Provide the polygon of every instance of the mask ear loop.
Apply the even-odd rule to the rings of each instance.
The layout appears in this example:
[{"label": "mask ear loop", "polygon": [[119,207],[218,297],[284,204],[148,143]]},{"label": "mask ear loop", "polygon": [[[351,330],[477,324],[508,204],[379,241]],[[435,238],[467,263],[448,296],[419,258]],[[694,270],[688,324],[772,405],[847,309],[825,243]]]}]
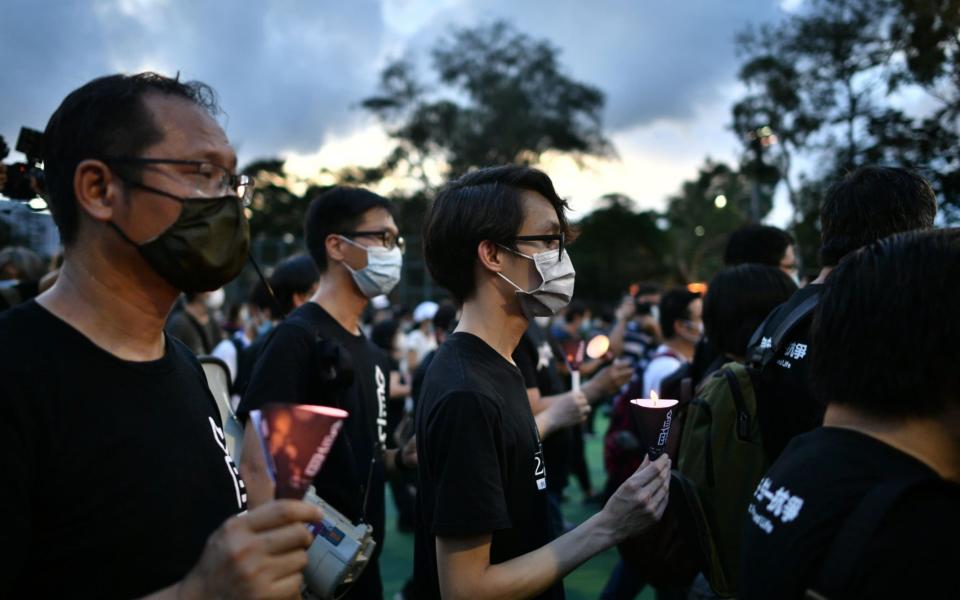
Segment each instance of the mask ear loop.
[{"label": "mask ear loop", "polygon": [[264,275],[260,267],[251,252],[248,256],[249,261],[253,266],[260,280],[264,284],[273,305],[273,308],[282,321],[287,315],[282,309],[278,299],[268,280]]}]

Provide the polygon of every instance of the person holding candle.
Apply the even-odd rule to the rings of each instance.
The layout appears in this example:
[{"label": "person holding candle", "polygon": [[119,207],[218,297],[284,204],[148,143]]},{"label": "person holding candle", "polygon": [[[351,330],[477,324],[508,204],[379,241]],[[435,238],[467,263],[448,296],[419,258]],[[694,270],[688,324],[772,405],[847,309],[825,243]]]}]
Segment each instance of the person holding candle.
[{"label": "person holding candle", "polygon": [[[248,388],[238,408],[238,416],[245,420],[251,411],[271,402],[333,406],[349,412],[322,469],[313,477],[317,494],[351,521],[370,523],[377,546],[369,564],[347,593],[345,598],[371,598],[383,595],[378,558],[385,538],[385,483],[387,475],[416,468],[415,442],[400,448],[387,449],[387,402],[390,395],[390,360],[362,331],[359,320],[371,298],[391,292],[400,279],[404,243],[392,215],[393,207],[387,199],[365,189],[343,186],[328,190],[311,200],[304,229],[306,245],[321,275],[315,294],[272,330],[254,367]],[[248,485],[251,506],[256,506],[274,497],[274,487],[259,447],[259,436],[251,420],[247,419],[240,469]],[[327,376],[325,345],[318,344],[318,340],[337,344],[352,364],[352,382],[331,381]]]},{"label": "person holding candle", "polygon": [[571,300],[575,273],[565,248],[569,233],[566,202],[559,197],[547,175],[528,167],[506,166],[475,171],[445,186],[432,206],[424,225],[424,252],[431,275],[463,305],[459,326],[437,352],[423,386],[415,427],[420,464],[415,557],[416,598],[446,598],[563,597],[561,578],[590,557],[651,526],[661,518],[668,496],[669,458],[645,463],[620,487],[599,514],[555,540],[549,524],[544,463],[537,423],[531,410],[522,376],[511,356],[532,318],[554,314]]},{"label": "person holding candle", "polygon": [[659,318],[664,340],[644,372],[644,391],[661,393],[661,384],[664,379],[692,360],[695,348],[703,334],[702,307],[701,295],[696,292],[691,292],[684,288],[675,288],[663,295],[659,308]]},{"label": "person holding candle", "polygon": [[4,476],[0,508],[6,518],[0,537],[5,559],[0,567],[0,593],[9,599],[37,597],[191,599],[216,598],[289,598],[299,592],[311,537],[304,525],[321,519],[317,508],[301,501],[273,501],[247,512],[245,488],[225,444],[220,415],[199,362],[184,344],[163,333],[165,319],[180,292],[215,290],[235,277],[246,262],[250,236],[243,206],[252,196],[252,182],[235,172],[237,157],[217,119],[216,95],[208,85],[147,73],[98,77],[68,94],[51,117],[44,132],[45,170],[49,205],[65,248],[63,266],[54,285],[41,295],[0,315],[0,470]]},{"label": "person holding candle", "polygon": [[[740,598],[801,598],[809,589],[828,598],[960,598],[960,580],[956,575],[960,527],[960,397],[957,393],[957,341],[960,337],[960,317],[954,300],[960,295],[960,229],[901,234],[876,243],[844,260],[830,275],[813,320],[811,372],[816,396],[827,405],[823,426],[794,438],[762,479],[750,502],[742,541]],[[884,324],[882,339],[877,337],[878,324]]]}]

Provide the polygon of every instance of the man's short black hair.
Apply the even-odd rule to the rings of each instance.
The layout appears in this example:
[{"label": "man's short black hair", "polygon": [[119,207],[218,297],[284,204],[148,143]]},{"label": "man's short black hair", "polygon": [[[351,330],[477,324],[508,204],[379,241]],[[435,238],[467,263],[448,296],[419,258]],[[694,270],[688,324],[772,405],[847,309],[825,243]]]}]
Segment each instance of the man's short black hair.
[{"label": "man's short black hair", "polygon": [[571,232],[566,216],[568,205],[557,193],[550,178],[542,171],[528,167],[509,165],[482,169],[472,172],[446,185],[439,194],[426,217],[423,232],[424,255],[428,267],[435,281],[450,291],[457,303],[461,304],[475,292],[474,268],[479,244],[486,240],[509,247],[513,246],[524,219],[521,197],[524,191],[540,193],[553,207],[558,215],[561,230],[569,239]]},{"label": "man's short black hair", "polygon": [[588,310],[589,310],[587,306],[583,301],[575,300],[569,304],[564,313],[564,319],[566,323],[571,323],[578,317],[584,317]]},{"label": "man's short black hair", "polygon": [[457,310],[456,306],[448,302],[442,302],[439,306],[432,320],[433,325],[436,331],[450,333],[452,326],[456,323]]},{"label": "man's short black hair", "polygon": [[[257,279],[251,287],[248,296],[248,302],[261,310],[275,310],[267,287],[262,280]],[[280,315],[274,315],[274,318],[280,318]]]},{"label": "man's short black hair", "polygon": [[883,240],[845,259],[829,277],[814,318],[811,343],[812,351],[811,375],[815,392],[822,401],[852,407],[880,418],[935,417],[949,407],[960,407],[960,378],[957,374],[957,341],[960,337],[960,315],[956,301],[960,294],[960,228],[902,234]]},{"label": "man's short black hair", "polygon": [[773,226],[757,224],[748,224],[736,230],[729,235],[724,254],[724,265],[731,266],[752,263],[779,267],[787,248],[795,244],[794,238],[784,230]]},{"label": "man's short black hair", "polygon": [[659,306],[659,319],[663,337],[667,339],[673,338],[676,334],[674,326],[676,320],[691,319],[690,304],[702,296],[698,293],[689,291],[686,287],[679,287],[670,290],[663,294]]},{"label": "man's short black hair", "polygon": [[821,238],[820,259],[822,266],[836,266],[844,256],[862,247],[893,234],[933,227],[937,206],[935,194],[929,183],[920,175],[912,171],[893,167],[866,166],[858,168],[830,186],[820,210]]},{"label": "man's short black hair", "polygon": [[[182,98],[195,104],[215,116],[220,112],[214,90],[206,84],[194,81],[184,82],[151,72],[132,75],[116,74],[95,79],[70,93],[51,116],[44,134],[44,172],[48,203],[63,244],[68,246],[75,240],[79,217],[79,211],[74,191],[74,175],[79,162],[89,159],[103,159],[113,156],[139,156],[146,148],[163,140],[163,131],[154,120],[144,101],[146,94],[158,94]],[[126,175],[134,173],[137,168],[124,166]]]},{"label": "man's short black hair", "polygon": [[370,339],[377,347],[381,349],[389,355],[395,351],[396,335],[399,329],[400,322],[392,319],[388,319],[378,323],[373,326]]},{"label": "man's short black hair", "polygon": [[637,291],[636,296],[639,297],[650,295],[661,295],[663,292],[663,288],[660,284],[653,282],[641,282],[637,284]]},{"label": "man's short black hair", "polygon": [[280,262],[274,269],[270,277],[271,286],[276,296],[280,308],[284,314],[288,314],[295,309],[293,294],[307,294],[319,280],[319,273],[313,259],[306,255],[296,255],[287,258]]},{"label": "man's short black hair", "polygon": [[767,265],[749,263],[723,269],[716,274],[710,282],[703,304],[703,318],[706,335],[715,349],[721,353],[741,357],[745,356],[747,346],[751,335],[772,310],[790,298],[797,288],[792,279],[779,268]]},{"label": "man's short black hair", "polygon": [[328,265],[325,242],[329,235],[355,230],[362,221],[365,213],[373,208],[382,208],[394,216],[394,208],[389,200],[375,193],[365,189],[345,186],[337,186],[323,192],[312,200],[308,209],[304,228],[306,246],[320,273],[326,272]]}]

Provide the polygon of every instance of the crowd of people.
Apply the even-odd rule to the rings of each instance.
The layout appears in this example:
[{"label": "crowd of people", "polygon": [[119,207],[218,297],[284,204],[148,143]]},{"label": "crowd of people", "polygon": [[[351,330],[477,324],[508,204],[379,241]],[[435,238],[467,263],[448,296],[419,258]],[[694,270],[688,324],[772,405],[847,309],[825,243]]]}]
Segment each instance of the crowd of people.
[{"label": "crowd of people", "polygon": [[[236,173],[237,156],[217,121],[215,94],[207,85],[145,73],[100,77],[68,94],[43,132],[45,187],[64,251],[51,265],[25,247],[0,250],[0,465],[7,481],[0,506],[11,517],[0,535],[10,557],[0,569],[0,589],[12,597],[287,598],[320,594],[303,585],[313,546],[339,532],[316,534],[324,513],[313,502],[275,498],[275,474],[254,416],[271,403],[330,406],[348,414],[312,483],[317,495],[350,522],[369,525],[376,545],[364,569],[337,597],[383,598],[379,558],[387,536],[387,485],[397,507],[397,527],[416,539],[404,598],[563,598],[563,576],[608,548],[618,547],[620,560],[597,592],[602,598],[627,600],[651,585],[659,598],[795,598],[956,597],[960,589],[951,569],[960,557],[960,411],[954,342],[960,335],[960,230],[936,227],[937,200],[929,184],[916,172],[893,166],[864,166],[836,181],[822,198],[820,274],[801,282],[795,239],[779,228],[756,224],[737,229],[726,242],[724,264],[704,288],[629,281],[611,311],[575,300],[575,234],[565,201],[542,170],[510,164],[476,170],[442,187],[424,219],[421,248],[406,248],[391,201],[362,187],[335,187],[311,199],[303,227],[306,251],[281,260],[242,298],[223,291],[246,265],[251,237],[244,210],[253,196],[253,181]],[[444,295],[408,308],[390,303],[407,252],[420,252]],[[230,381],[229,408],[219,405],[197,357],[219,358]],[[562,507],[572,478],[597,512],[580,524],[565,521]],[[591,482],[584,440],[603,436],[605,482]],[[225,413],[243,426],[234,452],[226,440]],[[651,434],[647,401],[665,417]],[[607,338],[601,353],[584,352],[597,335]]]}]

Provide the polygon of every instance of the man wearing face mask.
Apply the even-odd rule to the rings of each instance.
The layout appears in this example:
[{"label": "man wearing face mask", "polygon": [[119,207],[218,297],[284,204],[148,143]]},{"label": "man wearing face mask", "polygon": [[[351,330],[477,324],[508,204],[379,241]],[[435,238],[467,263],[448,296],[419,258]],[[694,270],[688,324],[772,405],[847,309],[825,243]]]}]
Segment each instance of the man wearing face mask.
[{"label": "man wearing face mask", "polygon": [[703,334],[702,301],[699,293],[691,292],[684,288],[676,288],[663,295],[659,307],[659,319],[664,338],[664,342],[656,351],[644,374],[644,390],[660,393],[663,380],[673,373],[685,363],[689,363],[693,357],[695,348]]},{"label": "man wearing face mask", "polygon": [[252,195],[247,177],[235,175],[236,157],[217,121],[213,90],[203,84],[146,73],[98,78],[71,93],[52,116],[44,134],[46,180],[50,206],[65,249],[62,270],[52,289],[0,316],[0,471],[5,475],[0,510],[8,517],[0,532],[0,543],[9,558],[0,565],[0,589],[11,598],[57,595],[106,598],[286,598],[298,592],[310,537],[303,524],[320,518],[319,510],[303,502],[274,502],[246,513],[246,490],[227,451],[218,410],[197,360],[182,343],[163,333],[164,319],[181,291],[195,293],[216,289],[236,276],[247,257],[249,230],[242,208]]},{"label": "man wearing face mask", "polygon": [[[196,355],[210,355],[219,342],[223,339],[223,331],[216,319],[213,312],[212,299],[216,298],[213,292],[192,292],[184,294],[182,305],[174,308],[169,317],[165,328],[167,333],[178,339],[189,347]],[[222,304],[222,290],[219,290]]]},{"label": "man wearing face mask", "polygon": [[649,527],[661,517],[667,501],[669,460],[665,455],[652,463],[647,462],[617,490],[602,511],[577,528],[556,539],[550,524],[543,453],[523,376],[511,356],[533,317],[554,315],[571,300],[576,273],[564,246],[569,229],[566,218],[567,206],[544,173],[527,167],[506,166],[475,171],[448,185],[438,196],[427,217],[424,230],[424,247],[426,262],[435,280],[449,290],[463,309],[459,325],[438,350],[426,376],[416,418],[419,467],[414,579],[417,599],[450,598],[563,597],[562,577],[592,556]]},{"label": "man wearing face mask", "polygon": [[[362,333],[360,319],[370,299],[391,292],[400,279],[404,246],[387,199],[366,190],[339,186],[312,200],[305,223],[306,246],[320,273],[319,285],[314,295],[273,329],[255,366],[237,414],[242,418],[267,402],[328,405],[344,409],[350,414],[314,482],[318,495],[355,523],[361,521],[372,524],[377,547],[370,563],[346,597],[359,598],[381,598],[382,586],[377,559],[383,546],[385,519],[385,478],[388,471],[414,469],[416,462],[415,441],[402,449],[385,450],[390,367],[389,358]],[[256,431],[248,421],[240,470],[248,484],[251,507],[273,498],[273,486],[263,460]],[[353,381],[342,394],[320,378],[318,373],[317,338],[335,341],[348,353],[353,369]]]}]

